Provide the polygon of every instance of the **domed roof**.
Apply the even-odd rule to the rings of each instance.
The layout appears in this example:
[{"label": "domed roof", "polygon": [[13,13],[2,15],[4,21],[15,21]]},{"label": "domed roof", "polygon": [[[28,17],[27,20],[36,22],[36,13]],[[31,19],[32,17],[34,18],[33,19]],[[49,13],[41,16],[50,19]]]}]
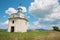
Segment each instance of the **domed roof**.
[{"label": "domed roof", "polygon": [[10,18],[14,18],[18,17],[22,18],[26,18],[24,14],[23,13],[17,14],[19,13],[13,13],[15,14],[11,14]]},{"label": "domed roof", "polygon": [[21,13],[20,12],[20,17],[23,18],[25,18],[25,15]]},{"label": "domed roof", "polygon": [[19,17],[20,16],[16,13],[14,13],[10,15],[10,19],[11,18]]},{"label": "domed roof", "polygon": [[10,19],[17,19],[15,18],[22,19],[28,21],[25,15],[21,13],[20,14],[16,13],[12,14],[11,15],[9,18]]},{"label": "domed roof", "polygon": [[17,18],[27,20],[26,16],[23,14],[22,9],[21,7],[18,7],[18,12],[16,13],[11,14],[10,18],[8,19],[12,19],[13,17],[13,19]]}]

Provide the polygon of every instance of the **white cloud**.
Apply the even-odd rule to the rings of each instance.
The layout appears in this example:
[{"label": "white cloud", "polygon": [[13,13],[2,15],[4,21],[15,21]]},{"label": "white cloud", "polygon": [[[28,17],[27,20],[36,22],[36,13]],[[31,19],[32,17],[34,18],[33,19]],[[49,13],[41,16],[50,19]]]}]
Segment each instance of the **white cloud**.
[{"label": "white cloud", "polygon": [[39,21],[35,21],[31,23],[29,23],[28,28],[29,29],[40,29],[41,27]]},{"label": "white cloud", "polygon": [[38,18],[42,18],[49,14],[51,14],[55,8],[57,8],[59,5],[58,0],[34,0],[36,1],[32,2],[29,8],[29,12],[34,16]]},{"label": "white cloud", "polygon": [[54,9],[54,13],[53,13],[49,15],[51,17],[49,18],[60,19],[60,6],[58,6],[58,7]]},{"label": "white cloud", "polygon": [[3,23],[7,25],[8,25],[8,20]]},{"label": "white cloud", "polygon": [[30,17],[31,16],[27,16],[28,20]]},{"label": "white cloud", "polygon": [[38,29],[51,29],[53,28],[45,25],[42,25],[38,19],[37,21],[35,21],[31,23],[29,23],[28,28],[29,29],[33,29],[31,30]]},{"label": "white cloud", "polygon": [[0,22],[0,29],[7,29],[8,27],[8,20],[4,22]]},{"label": "white cloud", "polygon": [[51,20],[49,21],[53,20],[60,19],[60,6],[56,7],[53,11],[54,12],[48,15],[46,15],[45,19],[47,20],[48,18],[48,21]]},{"label": "white cloud", "polygon": [[34,8],[38,8],[39,10],[39,8],[43,10],[46,9],[50,8],[51,7],[47,7],[52,5],[56,6],[58,4],[57,1],[58,0],[34,0],[36,1],[31,4]]},{"label": "white cloud", "polygon": [[5,18],[6,16],[7,15],[2,16]]},{"label": "white cloud", "polygon": [[[4,12],[10,15],[14,13],[17,13],[17,10],[14,8],[11,7],[9,8]],[[23,9],[22,12],[27,12],[26,8],[22,6],[20,7]]]},{"label": "white cloud", "polygon": [[17,12],[14,8],[9,8],[4,12],[10,15],[14,13],[18,13]]},{"label": "white cloud", "polygon": [[7,25],[2,22],[0,22],[0,29],[7,29],[8,28]]},{"label": "white cloud", "polygon": [[32,23],[35,25],[39,25],[40,24],[39,21],[36,21]]},{"label": "white cloud", "polygon": [[49,17],[45,18],[42,20],[49,21],[55,21],[51,18],[47,18]]}]

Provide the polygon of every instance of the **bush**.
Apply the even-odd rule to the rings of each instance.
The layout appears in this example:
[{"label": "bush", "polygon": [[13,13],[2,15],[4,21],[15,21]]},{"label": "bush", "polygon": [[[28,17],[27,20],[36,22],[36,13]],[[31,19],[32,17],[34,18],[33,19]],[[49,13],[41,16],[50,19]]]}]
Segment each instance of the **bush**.
[{"label": "bush", "polygon": [[59,31],[59,28],[57,26],[53,26],[53,30],[55,31]]}]

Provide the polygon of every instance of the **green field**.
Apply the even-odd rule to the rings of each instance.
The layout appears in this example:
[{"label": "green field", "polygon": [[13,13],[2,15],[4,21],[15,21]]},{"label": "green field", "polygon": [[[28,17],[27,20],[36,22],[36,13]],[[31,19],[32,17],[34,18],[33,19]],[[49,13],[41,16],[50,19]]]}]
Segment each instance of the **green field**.
[{"label": "green field", "polygon": [[14,33],[9,32],[11,33],[4,31],[0,31],[0,40],[60,40],[60,32],[52,31],[31,31],[24,33],[18,33],[14,32]]}]

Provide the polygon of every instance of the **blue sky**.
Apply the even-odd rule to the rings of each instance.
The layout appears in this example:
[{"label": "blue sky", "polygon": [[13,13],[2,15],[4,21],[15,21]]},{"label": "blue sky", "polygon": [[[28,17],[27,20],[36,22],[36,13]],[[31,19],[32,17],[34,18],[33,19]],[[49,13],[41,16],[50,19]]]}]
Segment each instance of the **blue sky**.
[{"label": "blue sky", "polygon": [[[28,18],[29,22],[29,27],[27,28],[32,29],[38,29],[36,28],[41,29],[39,28],[46,29],[52,29],[53,24],[54,25],[57,25],[59,28],[60,24],[60,17],[59,19],[60,15],[60,11],[59,13],[60,8],[60,4],[59,6],[60,0],[0,0],[0,29],[6,29],[7,27],[7,25],[5,23],[7,22],[9,15],[10,17],[9,13],[6,13],[6,9],[7,10],[10,8],[15,8],[13,9],[17,10],[19,5],[20,4],[26,8],[27,12],[24,13],[27,17],[30,17]],[[56,12],[56,10],[57,10],[57,11]],[[26,14],[27,14],[28,15],[26,15]]]},{"label": "blue sky", "polygon": [[[21,4],[21,5],[26,7],[28,10],[28,8],[30,4],[33,0],[28,0],[30,1],[26,0],[0,0],[0,21],[3,22],[7,20],[7,17],[10,16],[6,14],[5,11],[6,10],[11,7],[16,8],[14,9],[18,9],[18,5]],[[6,18],[2,17],[6,15]],[[5,20],[2,20],[3,19]]]}]

